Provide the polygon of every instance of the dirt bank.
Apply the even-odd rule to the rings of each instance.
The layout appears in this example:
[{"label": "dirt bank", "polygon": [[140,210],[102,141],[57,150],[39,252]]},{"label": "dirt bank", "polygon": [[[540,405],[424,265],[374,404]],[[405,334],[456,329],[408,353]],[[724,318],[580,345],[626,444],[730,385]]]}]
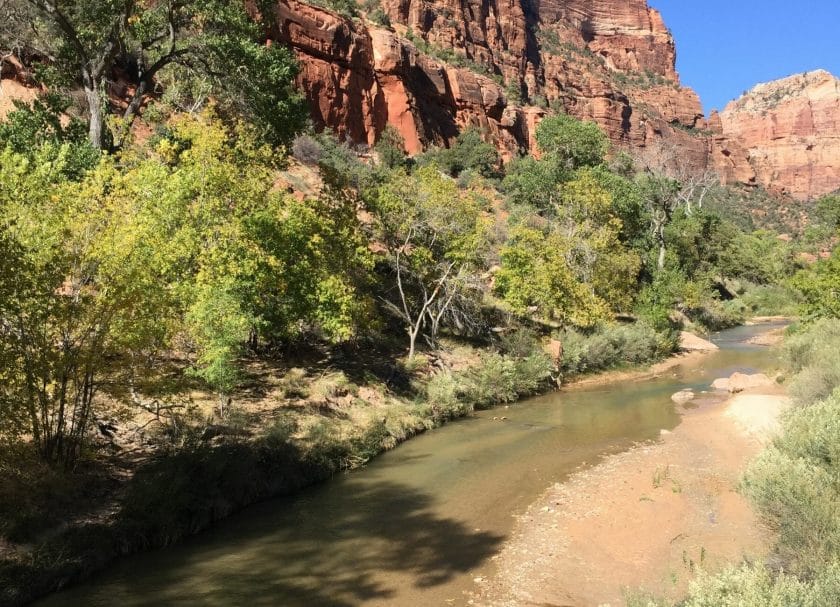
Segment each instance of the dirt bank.
[{"label": "dirt bank", "polygon": [[673,599],[679,598],[698,567],[713,571],[726,564],[765,555],[772,539],[758,521],[748,502],[735,491],[743,469],[773,430],[776,418],[788,400],[776,386],[730,398],[705,395],[684,413],[683,424],[654,444],[646,444],[608,459],[591,469],[577,473],[568,482],[553,486],[519,518],[516,531],[496,559],[497,573],[492,579],[478,583],[471,604],[490,606],[556,605],[577,607],[624,604],[627,591],[644,591]]}]

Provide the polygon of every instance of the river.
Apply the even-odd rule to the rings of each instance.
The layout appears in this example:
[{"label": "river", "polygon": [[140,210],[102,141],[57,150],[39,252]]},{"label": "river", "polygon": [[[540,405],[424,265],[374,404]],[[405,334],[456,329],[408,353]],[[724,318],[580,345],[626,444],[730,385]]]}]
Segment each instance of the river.
[{"label": "river", "polygon": [[416,438],[376,459],[372,464],[289,498],[272,500],[250,508],[176,547],[123,559],[90,582],[46,598],[39,606],[240,606],[260,607],[386,605],[391,606],[462,605],[475,577],[493,575],[493,558],[512,529],[515,517],[552,484],[607,455],[627,449],[635,442],[655,438],[681,421],[669,396],[682,388],[706,390],[712,380],[738,371],[755,372],[773,364],[769,349],[747,344],[744,340],[773,326],[738,327],[713,336],[721,350],[693,363],[677,366],[658,378],[569,389],[478,414]]}]

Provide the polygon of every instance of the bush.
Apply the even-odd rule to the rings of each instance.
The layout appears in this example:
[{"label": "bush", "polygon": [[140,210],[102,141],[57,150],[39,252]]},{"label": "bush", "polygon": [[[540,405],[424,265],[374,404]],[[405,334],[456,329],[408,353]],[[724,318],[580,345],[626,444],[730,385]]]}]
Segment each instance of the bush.
[{"label": "bush", "polygon": [[292,148],[292,153],[295,159],[306,165],[318,165],[324,153],[324,147],[315,139],[307,134],[302,134],[293,141]]},{"label": "bush", "polygon": [[653,362],[673,352],[675,348],[674,338],[670,333],[658,332],[647,322],[639,322],[631,325],[601,325],[594,332],[586,334],[571,330],[565,331],[561,337],[563,345],[563,358],[560,371],[568,375],[574,375],[612,368],[624,365],[637,365]]},{"label": "bush", "polygon": [[493,177],[498,175],[498,167],[500,160],[496,148],[488,143],[484,142],[477,128],[468,128],[458,135],[451,148],[445,149],[432,150],[423,155],[419,160],[420,164],[436,163],[439,168],[453,177],[457,177],[465,172],[476,173],[486,177]]},{"label": "bush", "polygon": [[744,490],[755,503],[766,520],[779,532],[778,551],[786,563],[786,569],[801,573],[811,574],[840,555],[840,393],[823,402],[791,411],[783,421],[783,433],[750,467],[744,481]]},{"label": "bush", "polygon": [[826,398],[840,385],[840,358],[836,355],[840,348],[840,319],[825,319],[815,323],[800,333],[789,336],[782,348],[782,356],[787,368],[794,375],[789,387],[790,394],[801,404],[808,404]]},{"label": "bush", "polygon": [[800,304],[798,294],[786,286],[780,285],[749,285],[740,299],[744,306],[747,313],[752,316],[796,316]]},{"label": "bush", "polygon": [[459,383],[460,377],[456,377],[452,372],[446,371],[434,375],[430,378],[426,386],[426,400],[431,407],[435,418],[444,421],[464,416],[472,412],[473,407],[463,396],[459,389]]},{"label": "bush", "polygon": [[690,598],[680,604],[686,607],[832,607],[840,603],[840,566],[835,562],[810,581],[803,581],[794,576],[783,573],[775,576],[763,567],[745,565],[737,569],[731,568],[715,576],[704,575],[690,585]]},{"label": "bush", "polygon": [[488,408],[501,403],[510,403],[522,396],[533,394],[551,377],[553,364],[549,356],[542,351],[523,358],[516,358],[495,353],[483,356],[481,363],[467,372],[465,378],[465,398],[476,408]]}]

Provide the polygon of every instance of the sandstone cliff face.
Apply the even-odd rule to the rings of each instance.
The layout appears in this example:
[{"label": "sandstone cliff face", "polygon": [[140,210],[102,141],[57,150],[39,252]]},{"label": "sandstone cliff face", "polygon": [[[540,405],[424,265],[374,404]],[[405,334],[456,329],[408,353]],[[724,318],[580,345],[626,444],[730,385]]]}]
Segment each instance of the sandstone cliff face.
[{"label": "sandstone cliff face", "polygon": [[[720,146],[740,148],[738,154],[746,156],[749,168],[725,174],[731,181],[742,181],[747,171],[752,170],[756,182],[772,191],[788,194],[800,200],[808,200],[840,189],[840,81],[827,72],[820,70],[759,85],[738,100],[731,102],[719,116],[718,139]],[[720,164],[721,158],[715,155],[715,163]]]},{"label": "sandstone cliff face", "polygon": [[691,131],[703,126],[701,105],[694,91],[680,86],[675,69],[674,42],[657,11],[649,8],[644,0],[549,0],[540,4],[524,0],[382,0],[393,28],[382,28],[363,19],[354,21],[296,0],[279,0],[275,12],[275,39],[292,45],[302,64],[300,82],[309,99],[315,124],[329,126],[351,141],[372,144],[388,123],[399,130],[412,154],[429,145],[447,145],[466,126],[477,126],[508,158],[519,149],[533,148],[533,131],[549,104],[579,117],[597,121],[617,144],[642,148],[680,149],[684,161],[702,168],[707,164],[709,140]]}]

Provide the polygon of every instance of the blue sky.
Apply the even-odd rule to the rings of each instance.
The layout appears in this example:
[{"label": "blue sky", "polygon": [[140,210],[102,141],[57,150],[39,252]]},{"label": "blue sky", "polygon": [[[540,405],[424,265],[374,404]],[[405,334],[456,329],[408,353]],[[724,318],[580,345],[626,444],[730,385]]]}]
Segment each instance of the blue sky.
[{"label": "blue sky", "polygon": [[707,114],[712,108],[722,109],[727,103],[758,83],[820,68],[825,69],[840,77],[840,0],[649,0],[649,4],[662,12],[666,24],[674,34],[677,50],[677,67],[682,83],[695,89],[699,93]]}]

